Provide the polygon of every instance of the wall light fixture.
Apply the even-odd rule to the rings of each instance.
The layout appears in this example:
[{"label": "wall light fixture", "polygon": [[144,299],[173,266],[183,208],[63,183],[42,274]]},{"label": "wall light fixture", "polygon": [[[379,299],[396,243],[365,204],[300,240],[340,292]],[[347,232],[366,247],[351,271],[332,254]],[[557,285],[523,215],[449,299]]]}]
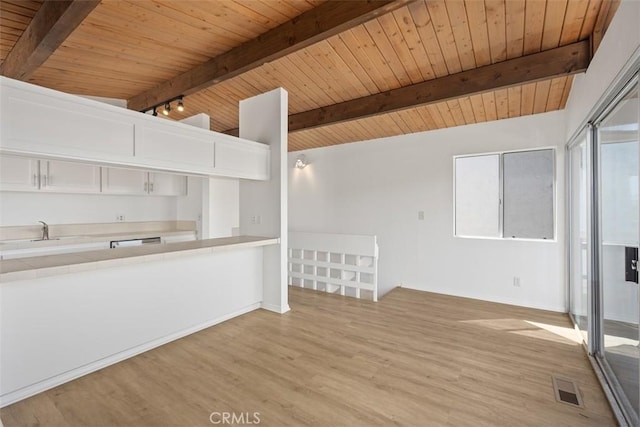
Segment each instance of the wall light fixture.
[{"label": "wall light fixture", "polygon": [[297,157],[297,158],[294,166],[299,169],[302,169],[306,167],[309,163],[307,160],[305,155],[303,154],[302,154]]}]

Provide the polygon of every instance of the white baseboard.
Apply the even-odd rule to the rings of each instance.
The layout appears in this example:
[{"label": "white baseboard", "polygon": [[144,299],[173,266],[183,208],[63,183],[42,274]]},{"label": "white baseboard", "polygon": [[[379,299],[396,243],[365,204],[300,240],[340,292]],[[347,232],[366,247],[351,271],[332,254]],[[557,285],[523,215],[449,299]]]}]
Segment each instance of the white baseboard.
[{"label": "white baseboard", "polygon": [[290,307],[287,303],[283,306],[278,305],[274,304],[264,303],[264,301],[261,305],[261,308],[270,311],[280,314],[283,314],[289,311],[290,311]]},{"label": "white baseboard", "polygon": [[32,396],[101,369],[173,341],[241,315],[257,309],[261,307],[261,303],[258,302],[230,313],[172,334],[168,335],[129,349],[55,376],[1,396],[0,397],[0,408]]},{"label": "white baseboard", "polygon": [[566,307],[553,305],[539,304],[523,304],[521,301],[511,300],[507,298],[499,298],[491,299],[468,295],[460,293],[450,292],[434,291],[422,288],[423,287],[414,286],[406,284],[402,284],[400,287],[419,291],[435,293],[439,294],[472,299],[483,301],[505,304],[535,309],[565,313],[567,312]]}]

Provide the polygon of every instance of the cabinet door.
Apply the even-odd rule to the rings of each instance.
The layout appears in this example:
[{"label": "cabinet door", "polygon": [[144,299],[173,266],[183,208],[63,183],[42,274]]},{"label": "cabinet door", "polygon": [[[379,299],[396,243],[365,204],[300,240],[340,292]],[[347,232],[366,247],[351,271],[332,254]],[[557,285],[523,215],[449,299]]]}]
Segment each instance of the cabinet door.
[{"label": "cabinet door", "polygon": [[38,167],[38,160],[23,157],[13,156],[0,156],[0,190],[5,191],[31,191],[38,190],[39,186]]},{"label": "cabinet door", "polygon": [[8,106],[2,110],[2,125],[0,129],[0,137],[3,147],[17,151],[77,158],[91,160],[131,161],[133,157],[134,141],[134,126],[130,119],[131,115],[130,111],[72,95],[6,79],[2,81],[2,89],[0,95],[3,105]]},{"label": "cabinet door", "polygon": [[226,176],[259,180],[268,180],[270,173],[270,149],[268,145],[250,141],[237,139],[231,140],[223,140],[221,136],[215,143],[215,166],[216,172]]},{"label": "cabinet door", "polygon": [[118,194],[141,195],[147,194],[148,190],[148,172],[133,169],[129,169],[108,167],[102,167],[102,192],[106,194]]},{"label": "cabinet door", "polygon": [[173,174],[149,172],[149,194],[161,196],[177,196],[186,195],[187,191],[186,176]]},{"label": "cabinet door", "polygon": [[46,160],[40,161],[40,176],[41,190],[53,192],[78,193],[100,193],[100,167],[90,164],[60,161]]},{"label": "cabinet door", "polygon": [[135,158],[137,163],[177,171],[181,170],[193,172],[210,173],[214,170],[214,143],[210,131],[160,119],[144,117],[145,123],[136,124],[135,131]]}]

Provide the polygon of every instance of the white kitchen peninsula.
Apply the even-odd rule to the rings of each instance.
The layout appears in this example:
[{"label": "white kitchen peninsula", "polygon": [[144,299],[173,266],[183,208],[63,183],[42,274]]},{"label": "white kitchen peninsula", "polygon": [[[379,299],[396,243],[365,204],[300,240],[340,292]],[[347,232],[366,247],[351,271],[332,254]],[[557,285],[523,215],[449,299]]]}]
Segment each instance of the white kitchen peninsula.
[{"label": "white kitchen peninsula", "polygon": [[1,402],[3,406],[64,382],[189,334],[260,307],[263,299],[263,248],[280,243],[278,239],[245,236],[104,250],[29,258],[27,262],[19,260],[0,260],[0,319],[2,323],[0,341]]}]

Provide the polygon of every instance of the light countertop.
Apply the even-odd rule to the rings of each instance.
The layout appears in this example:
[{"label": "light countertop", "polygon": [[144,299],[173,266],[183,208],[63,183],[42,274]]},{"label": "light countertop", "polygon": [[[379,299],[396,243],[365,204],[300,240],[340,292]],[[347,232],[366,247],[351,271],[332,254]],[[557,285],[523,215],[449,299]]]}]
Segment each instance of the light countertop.
[{"label": "light countertop", "polygon": [[[279,238],[274,238],[250,236],[235,236],[230,237],[161,244],[155,244],[80,252],[15,259],[0,260],[0,282],[4,283],[9,282],[70,273],[137,263],[155,261],[189,255],[211,253],[218,251],[236,248],[264,246],[279,243]],[[136,237],[141,236],[137,232]]]},{"label": "light countertop", "polygon": [[162,237],[194,234],[195,230],[150,230],[148,231],[134,232],[134,231],[115,233],[109,233],[85,235],[65,236],[58,237],[52,236],[50,240],[36,240],[30,239],[8,240],[0,241],[0,251],[7,250],[48,247],[55,246],[70,245],[118,240],[137,239],[156,237]]}]

